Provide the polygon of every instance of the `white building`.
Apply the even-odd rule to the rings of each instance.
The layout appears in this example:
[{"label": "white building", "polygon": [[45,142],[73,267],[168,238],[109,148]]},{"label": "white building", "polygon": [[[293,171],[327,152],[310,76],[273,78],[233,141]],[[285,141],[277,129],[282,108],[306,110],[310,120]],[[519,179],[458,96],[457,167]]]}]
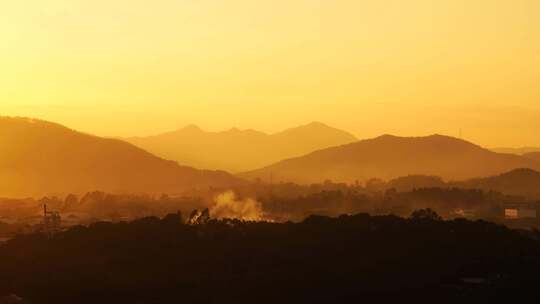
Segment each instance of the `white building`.
[{"label": "white building", "polygon": [[537,216],[537,210],[535,209],[524,207],[511,207],[509,208],[505,208],[505,218],[508,219],[515,219],[532,218],[536,218]]}]

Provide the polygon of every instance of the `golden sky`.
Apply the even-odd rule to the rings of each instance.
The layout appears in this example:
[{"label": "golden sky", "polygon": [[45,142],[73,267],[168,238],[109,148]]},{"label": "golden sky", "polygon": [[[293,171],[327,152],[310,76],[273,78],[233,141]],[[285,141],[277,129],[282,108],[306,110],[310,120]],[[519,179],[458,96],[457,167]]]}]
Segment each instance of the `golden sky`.
[{"label": "golden sky", "polygon": [[100,135],[145,135],[178,128],[192,122],[212,131],[231,127],[252,128],[270,132],[316,120],[350,131],[361,138],[388,133],[399,135],[421,135],[440,133],[457,136],[461,128],[465,138],[486,146],[509,146],[540,145],[540,0],[530,0],[198,0],[26,0],[0,2],[0,114],[30,116],[59,122],[79,130]]}]

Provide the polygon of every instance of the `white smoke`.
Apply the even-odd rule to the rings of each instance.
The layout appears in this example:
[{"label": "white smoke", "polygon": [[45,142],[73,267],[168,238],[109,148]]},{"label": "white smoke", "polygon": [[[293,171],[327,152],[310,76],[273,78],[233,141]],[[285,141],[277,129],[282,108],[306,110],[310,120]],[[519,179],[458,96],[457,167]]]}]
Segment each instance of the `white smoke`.
[{"label": "white smoke", "polygon": [[249,221],[262,221],[263,217],[262,204],[254,199],[249,198],[242,200],[237,199],[236,194],[232,191],[227,191],[215,197],[215,204],[210,211],[211,217],[219,219],[228,218]]}]

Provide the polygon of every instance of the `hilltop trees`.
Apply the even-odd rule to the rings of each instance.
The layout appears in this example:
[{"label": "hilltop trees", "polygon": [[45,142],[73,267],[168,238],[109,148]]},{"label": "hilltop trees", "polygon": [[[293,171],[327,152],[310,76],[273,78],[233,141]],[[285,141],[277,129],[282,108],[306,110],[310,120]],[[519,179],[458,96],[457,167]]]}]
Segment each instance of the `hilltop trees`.
[{"label": "hilltop trees", "polygon": [[425,209],[415,210],[411,215],[411,219],[418,221],[441,221],[442,217],[440,216],[434,211],[429,208]]},{"label": "hilltop trees", "polygon": [[[449,302],[481,297],[484,301],[510,295],[534,293],[538,282],[540,244],[533,233],[516,232],[492,223],[461,220],[441,221],[432,210],[419,210],[410,220],[388,215],[375,217],[364,214],[335,218],[313,216],[300,223],[283,223],[245,222],[237,220],[210,220],[196,225],[181,224],[181,214],[171,214],[163,218],[149,217],[128,223],[96,223],[86,227],[78,226],[50,238],[38,234],[17,237],[0,247],[0,296],[14,293],[33,303],[169,303],[174,302],[197,303],[253,303],[254,299],[260,303],[292,302],[297,303],[348,303],[362,301],[422,301],[441,297]],[[472,289],[464,278],[486,283]]]}]

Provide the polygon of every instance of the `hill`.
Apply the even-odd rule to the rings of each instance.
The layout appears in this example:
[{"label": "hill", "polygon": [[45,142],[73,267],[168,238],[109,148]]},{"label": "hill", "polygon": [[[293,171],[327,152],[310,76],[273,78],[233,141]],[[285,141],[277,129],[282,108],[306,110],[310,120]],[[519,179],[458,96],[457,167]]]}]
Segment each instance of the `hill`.
[{"label": "hill", "polygon": [[241,174],[244,178],[303,183],[314,183],[329,179],[338,182],[349,182],[362,181],[372,178],[393,179],[401,176],[414,175],[438,176],[446,180],[462,180],[499,174],[518,168],[538,168],[539,166],[535,161],[516,155],[495,153],[468,142],[459,139],[438,135],[423,137],[400,137],[385,135],[380,137],[337,147],[320,150],[301,157],[289,159],[261,169]]},{"label": "hill", "polygon": [[169,215],[161,219],[150,217],[127,223],[111,223],[99,222],[86,227],[78,226],[50,237],[38,234],[19,236],[0,247],[0,299],[14,293],[29,303],[81,304],[94,303],[110,304],[125,303],[253,303],[256,298],[258,303],[394,303],[398,302],[429,303],[457,303],[498,302],[502,299],[525,299],[537,296],[540,244],[535,232],[515,231],[490,222],[465,220],[441,221],[431,210],[420,210],[410,220],[393,216],[345,215],[335,218],[312,216],[300,223],[266,223],[231,220],[211,220],[195,225],[184,225],[180,215]]},{"label": "hill", "polygon": [[222,132],[207,132],[196,126],[192,125],[176,131],[148,137],[137,137],[124,139],[129,142],[161,157],[177,161],[184,164],[198,168],[227,170],[233,172],[240,172],[263,167],[284,159],[300,156],[320,149],[350,143],[356,141],[355,137],[349,133],[315,122],[310,124],[290,129],[274,134],[268,134],[253,130],[245,130],[233,129]]},{"label": "hill", "polygon": [[113,139],[107,139],[76,132],[60,125],[44,121],[22,118],[9,118],[1,117],[0,122],[0,182],[0,196],[21,196],[40,195],[50,193],[83,192],[94,190],[117,192],[166,192],[171,193],[194,187],[223,186],[240,183],[240,180],[225,172],[211,171],[201,171],[159,158],[128,143]]},{"label": "hill", "polygon": [[532,153],[527,153],[523,155],[525,157],[536,161],[540,163],[540,152],[530,152]]},{"label": "hill", "polygon": [[495,191],[511,195],[524,196],[530,198],[540,199],[540,172],[530,169],[520,168],[496,176],[474,179],[466,181],[453,183],[450,185],[462,188],[471,188],[480,189],[486,191]]},{"label": "hill", "polygon": [[521,196],[531,199],[540,199],[540,172],[531,169],[519,168],[502,174],[481,178],[477,178],[461,181],[444,182],[441,178],[429,176],[407,176],[394,179],[385,184],[383,189],[395,189],[400,192],[407,192],[415,189],[428,188],[446,188],[478,189],[486,192],[493,191],[499,192],[506,195]]}]

